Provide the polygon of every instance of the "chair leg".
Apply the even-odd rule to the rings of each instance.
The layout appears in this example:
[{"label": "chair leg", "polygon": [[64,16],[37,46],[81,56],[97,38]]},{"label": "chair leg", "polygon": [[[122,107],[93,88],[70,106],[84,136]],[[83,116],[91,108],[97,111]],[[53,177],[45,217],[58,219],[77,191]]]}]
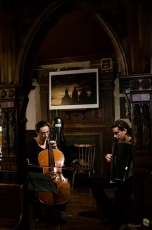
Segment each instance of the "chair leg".
[{"label": "chair leg", "polygon": [[56,229],[56,230],[60,230],[61,229],[59,224],[58,226],[57,224]]},{"label": "chair leg", "polygon": [[[88,175],[89,178],[91,176],[91,172],[89,170]],[[89,189],[90,196],[92,193],[92,192],[90,188]]]},{"label": "chair leg", "polygon": [[60,224],[58,222],[58,212],[56,208],[57,207],[54,208],[55,218],[56,223],[55,228],[56,230],[60,230],[61,228],[60,229]]},{"label": "chair leg", "polygon": [[35,198],[33,204],[33,218],[37,219],[36,220],[35,226],[36,230],[41,230],[40,223],[39,222],[39,218],[41,218],[42,213],[41,212],[41,208],[40,203],[36,195],[35,194]]},{"label": "chair leg", "polygon": [[75,178],[76,173],[76,169],[73,173],[72,182],[72,188],[71,189],[73,190]]},{"label": "chair leg", "polygon": [[41,230],[41,227],[39,226],[38,219],[36,219],[36,230]]}]

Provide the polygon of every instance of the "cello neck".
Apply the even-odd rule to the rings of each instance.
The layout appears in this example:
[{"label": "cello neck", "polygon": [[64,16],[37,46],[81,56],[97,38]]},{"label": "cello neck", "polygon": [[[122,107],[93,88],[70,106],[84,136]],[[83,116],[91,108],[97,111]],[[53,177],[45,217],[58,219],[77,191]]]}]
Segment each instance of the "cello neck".
[{"label": "cello neck", "polygon": [[50,142],[50,136],[49,134],[48,145],[48,152],[49,166],[51,167],[55,167],[55,163],[54,156],[52,149],[52,146]]}]

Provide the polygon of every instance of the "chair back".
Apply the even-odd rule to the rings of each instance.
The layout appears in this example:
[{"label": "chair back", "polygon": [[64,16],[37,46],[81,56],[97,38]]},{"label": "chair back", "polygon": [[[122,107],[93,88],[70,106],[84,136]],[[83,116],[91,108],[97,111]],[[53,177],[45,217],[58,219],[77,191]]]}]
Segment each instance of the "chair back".
[{"label": "chair back", "polygon": [[74,144],[74,146],[78,148],[78,167],[83,170],[89,170],[94,168],[95,151],[95,144]]},{"label": "chair back", "polygon": [[25,212],[24,206],[25,208],[25,201],[24,203],[25,197],[25,190],[27,190],[27,185],[25,184],[20,184],[22,185],[16,184],[0,184],[0,230],[7,230],[11,229],[11,230],[23,229],[27,229],[27,227],[22,226],[23,217],[25,216]]}]

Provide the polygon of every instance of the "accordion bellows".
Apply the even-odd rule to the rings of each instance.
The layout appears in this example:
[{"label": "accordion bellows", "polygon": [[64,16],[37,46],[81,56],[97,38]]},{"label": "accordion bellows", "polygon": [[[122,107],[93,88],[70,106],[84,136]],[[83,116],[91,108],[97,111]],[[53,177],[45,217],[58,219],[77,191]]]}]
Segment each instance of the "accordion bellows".
[{"label": "accordion bellows", "polygon": [[112,151],[111,167],[110,172],[110,182],[113,183],[116,181],[125,181],[127,178],[130,167],[130,166],[132,159],[132,146],[131,142],[121,141],[122,142],[115,143],[113,144]]}]

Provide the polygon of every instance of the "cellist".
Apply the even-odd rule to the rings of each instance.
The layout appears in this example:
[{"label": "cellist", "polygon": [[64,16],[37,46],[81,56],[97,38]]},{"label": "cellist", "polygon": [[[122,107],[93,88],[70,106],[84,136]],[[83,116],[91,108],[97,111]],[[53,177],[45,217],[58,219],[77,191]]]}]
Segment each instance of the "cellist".
[{"label": "cellist", "polygon": [[[29,140],[26,145],[27,161],[29,165],[33,165],[37,166],[39,165],[38,158],[39,153],[44,150],[49,148],[49,143],[48,143],[50,131],[50,128],[48,123],[44,121],[40,121],[35,125],[35,129],[37,136]],[[61,215],[61,211],[65,211],[65,207],[64,206],[64,210],[58,210],[58,220],[60,223],[61,224],[66,224],[66,220],[62,219]],[[43,217],[42,218],[41,208],[39,204],[38,206],[38,216],[39,221],[41,221]],[[57,146],[56,141],[50,140],[50,141],[52,148],[53,149],[57,149]]]}]

